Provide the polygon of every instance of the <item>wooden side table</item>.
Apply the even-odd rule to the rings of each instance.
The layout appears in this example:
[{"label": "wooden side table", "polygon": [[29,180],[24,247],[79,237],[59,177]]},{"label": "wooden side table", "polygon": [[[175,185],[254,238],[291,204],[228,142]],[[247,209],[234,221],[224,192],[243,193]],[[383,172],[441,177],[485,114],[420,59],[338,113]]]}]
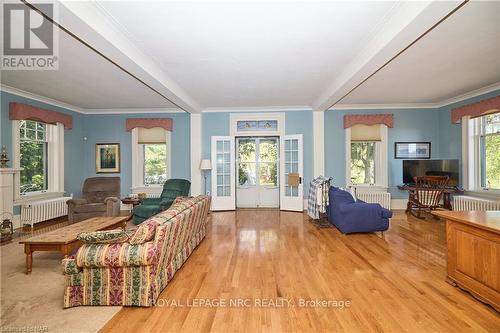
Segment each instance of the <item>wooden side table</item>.
[{"label": "wooden side table", "polygon": [[133,215],[133,208],[138,205],[142,202],[142,200],[138,198],[134,198],[126,197],[127,198],[122,198],[121,201],[124,204],[128,205],[132,205],[132,209],[130,211],[130,215],[128,219],[128,220],[132,219]]}]

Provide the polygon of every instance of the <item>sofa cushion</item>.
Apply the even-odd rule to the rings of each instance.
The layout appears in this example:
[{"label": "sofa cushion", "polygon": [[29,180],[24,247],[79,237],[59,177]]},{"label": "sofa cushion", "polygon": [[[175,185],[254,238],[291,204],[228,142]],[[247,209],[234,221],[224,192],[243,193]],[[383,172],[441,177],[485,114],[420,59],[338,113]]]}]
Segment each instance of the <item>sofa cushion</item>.
[{"label": "sofa cushion", "polygon": [[154,221],[147,221],[149,222],[142,223],[136,230],[129,240],[129,243],[133,245],[137,244],[141,244],[151,240],[153,239],[155,234],[157,223]]},{"label": "sofa cushion", "polygon": [[115,230],[107,230],[91,232],[85,232],[78,234],[77,239],[85,243],[96,243],[94,244],[111,243],[123,242],[128,239],[130,235],[125,231],[121,229],[117,229]]},{"label": "sofa cushion", "polygon": [[91,203],[90,204],[78,205],[74,207],[74,212],[77,213],[84,213],[101,212],[105,212],[107,208],[105,203]]}]

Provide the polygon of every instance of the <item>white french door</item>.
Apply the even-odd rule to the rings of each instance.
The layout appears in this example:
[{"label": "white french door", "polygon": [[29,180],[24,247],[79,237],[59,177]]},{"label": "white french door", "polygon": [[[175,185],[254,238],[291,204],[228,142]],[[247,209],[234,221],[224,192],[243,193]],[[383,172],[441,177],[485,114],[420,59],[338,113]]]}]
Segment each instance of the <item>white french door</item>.
[{"label": "white french door", "polygon": [[[288,135],[282,136],[282,142],[280,151],[280,210],[303,211],[303,205],[304,201],[303,196],[303,137],[301,133],[296,135]],[[299,182],[298,186],[291,186],[288,182],[290,174],[299,176]]]},{"label": "white french door", "polygon": [[211,177],[212,199],[212,210],[235,210],[235,161],[234,156],[235,150],[234,139],[229,136],[212,136],[211,147],[212,170]]}]

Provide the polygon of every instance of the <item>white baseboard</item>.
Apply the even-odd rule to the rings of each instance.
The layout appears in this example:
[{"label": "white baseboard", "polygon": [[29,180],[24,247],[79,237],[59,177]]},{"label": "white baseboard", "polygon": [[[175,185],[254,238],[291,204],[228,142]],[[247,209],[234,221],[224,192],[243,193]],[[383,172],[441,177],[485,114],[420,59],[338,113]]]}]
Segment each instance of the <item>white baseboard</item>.
[{"label": "white baseboard", "polygon": [[391,199],[391,209],[396,210],[405,210],[407,206],[408,200],[409,199]]}]

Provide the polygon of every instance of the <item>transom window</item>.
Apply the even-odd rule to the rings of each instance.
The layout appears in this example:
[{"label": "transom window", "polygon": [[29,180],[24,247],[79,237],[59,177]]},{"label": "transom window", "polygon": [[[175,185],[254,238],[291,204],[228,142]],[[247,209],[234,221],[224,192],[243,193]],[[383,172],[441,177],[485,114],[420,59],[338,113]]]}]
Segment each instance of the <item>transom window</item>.
[{"label": "transom window", "polygon": [[20,167],[22,168],[20,180],[20,194],[24,195],[28,193],[46,191],[48,188],[48,153],[47,124],[29,120],[20,120],[19,125],[20,151]]}]

